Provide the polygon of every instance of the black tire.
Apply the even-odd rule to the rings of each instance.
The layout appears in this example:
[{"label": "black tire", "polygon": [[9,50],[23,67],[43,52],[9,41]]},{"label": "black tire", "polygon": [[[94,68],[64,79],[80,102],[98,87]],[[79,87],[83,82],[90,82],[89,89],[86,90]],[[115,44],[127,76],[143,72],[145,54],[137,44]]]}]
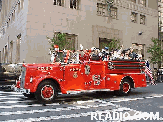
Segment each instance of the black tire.
[{"label": "black tire", "polygon": [[23,93],[24,96],[30,98],[35,98],[35,97],[34,93],[30,93],[30,94]]},{"label": "black tire", "polygon": [[120,89],[116,91],[115,92],[116,95],[121,96],[127,96],[131,91],[131,84],[129,80],[130,79],[125,78],[125,80],[124,78],[120,85]]},{"label": "black tire", "polygon": [[56,98],[58,93],[57,86],[53,82],[49,80],[46,80],[44,81],[39,84],[35,93],[35,97],[40,103],[45,104],[49,104],[54,102],[55,98]]}]

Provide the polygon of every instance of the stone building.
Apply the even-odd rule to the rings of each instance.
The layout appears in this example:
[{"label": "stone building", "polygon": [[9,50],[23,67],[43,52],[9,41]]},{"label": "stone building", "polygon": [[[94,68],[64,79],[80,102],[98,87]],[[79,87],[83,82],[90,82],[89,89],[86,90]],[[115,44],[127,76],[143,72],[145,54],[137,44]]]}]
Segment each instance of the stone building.
[{"label": "stone building", "polygon": [[75,49],[79,49],[79,44],[81,44],[86,48],[90,48],[93,46],[100,47],[101,42],[109,43],[110,39],[114,38],[120,40],[124,47],[124,48],[128,48],[133,44],[134,48],[142,51],[144,58],[149,57],[146,53],[146,47],[148,47],[151,42],[152,37],[158,38],[158,0],[108,0],[109,1],[114,3],[108,4],[107,0],[44,0],[2,0],[2,8],[0,14],[0,48],[1,62],[10,63],[17,63],[25,61],[27,63],[46,63],[50,62],[50,57],[48,54],[50,46],[46,37],[53,37],[53,34],[58,32],[65,33],[67,41],[72,40],[74,45],[72,45]]},{"label": "stone building", "polygon": [[[163,41],[163,0],[158,0],[158,10],[159,24],[159,39]],[[163,47],[163,46],[162,45],[162,47]]]}]

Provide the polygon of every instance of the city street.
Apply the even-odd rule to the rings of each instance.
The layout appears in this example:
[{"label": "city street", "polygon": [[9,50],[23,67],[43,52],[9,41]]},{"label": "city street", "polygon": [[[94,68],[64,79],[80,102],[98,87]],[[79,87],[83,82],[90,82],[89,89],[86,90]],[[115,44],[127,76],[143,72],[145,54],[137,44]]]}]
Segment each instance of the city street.
[{"label": "city street", "polygon": [[[159,122],[163,122],[163,29],[163,0],[59,0],[47,1],[41,0],[37,1],[27,0],[0,0],[0,94],[0,122],[94,122]],[[148,81],[160,82],[156,85],[151,85]],[[63,95],[57,92],[65,93]],[[135,87],[139,88],[131,89]]]},{"label": "city street", "polygon": [[[145,88],[141,88],[133,89],[129,96],[122,97],[114,96],[114,92],[102,92],[85,94],[75,95],[60,95],[57,99],[55,103],[51,104],[44,105],[37,103],[35,99],[29,99],[23,96],[22,94],[14,92],[12,90],[1,88],[0,91],[0,121],[2,122],[7,121],[12,122],[41,121],[70,122],[101,122],[98,115],[91,120],[91,113],[100,111],[104,113],[111,112],[121,112],[123,113],[128,112],[131,116],[135,116],[135,112],[146,112],[148,113],[153,112],[154,115],[156,115],[156,112],[159,112],[159,117],[163,117],[163,101],[162,103],[163,97],[163,84],[159,82],[156,86],[149,85]],[[100,117],[104,120],[105,116]],[[154,120],[159,122],[162,120]],[[141,119],[141,121],[146,121],[142,119]],[[95,118],[98,119],[99,120],[95,120]],[[128,121],[133,121],[132,119]],[[115,122],[120,122],[119,120]],[[150,121],[150,119],[146,120]],[[106,120],[109,121],[109,119]],[[140,120],[137,121],[140,122]]]}]

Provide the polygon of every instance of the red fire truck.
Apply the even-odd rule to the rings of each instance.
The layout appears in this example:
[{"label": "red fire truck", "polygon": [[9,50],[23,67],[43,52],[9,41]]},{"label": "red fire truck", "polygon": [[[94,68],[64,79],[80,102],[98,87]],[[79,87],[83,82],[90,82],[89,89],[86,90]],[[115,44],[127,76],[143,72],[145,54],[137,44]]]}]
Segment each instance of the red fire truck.
[{"label": "red fire truck", "polygon": [[73,94],[85,92],[100,91],[115,91],[116,94],[121,95],[128,95],[132,88],[142,87],[146,87],[146,80],[144,72],[145,65],[145,61],[133,60],[124,59],[122,60],[118,59],[116,60],[103,61],[101,60],[84,60],[79,62],[67,63],[57,62],[49,64],[23,64],[21,76],[20,80],[16,83],[15,91],[23,93],[25,97],[35,97],[39,102],[44,103],[50,103],[54,102],[55,98],[57,97],[58,93],[67,94]]}]

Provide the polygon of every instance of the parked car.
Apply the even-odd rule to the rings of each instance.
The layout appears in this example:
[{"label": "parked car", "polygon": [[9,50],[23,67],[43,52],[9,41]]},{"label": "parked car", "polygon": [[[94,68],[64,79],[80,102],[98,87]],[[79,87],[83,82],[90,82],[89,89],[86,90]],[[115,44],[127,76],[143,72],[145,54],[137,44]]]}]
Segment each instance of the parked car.
[{"label": "parked car", "polygon": [[[11,85],[11,81],[14,81],[15,82],[19,77],[21,73],[21,65],[19,64],[14,64],[0,63],[0,84],[3,85]],[[13,85],[13,82],[12,83]]]}]

